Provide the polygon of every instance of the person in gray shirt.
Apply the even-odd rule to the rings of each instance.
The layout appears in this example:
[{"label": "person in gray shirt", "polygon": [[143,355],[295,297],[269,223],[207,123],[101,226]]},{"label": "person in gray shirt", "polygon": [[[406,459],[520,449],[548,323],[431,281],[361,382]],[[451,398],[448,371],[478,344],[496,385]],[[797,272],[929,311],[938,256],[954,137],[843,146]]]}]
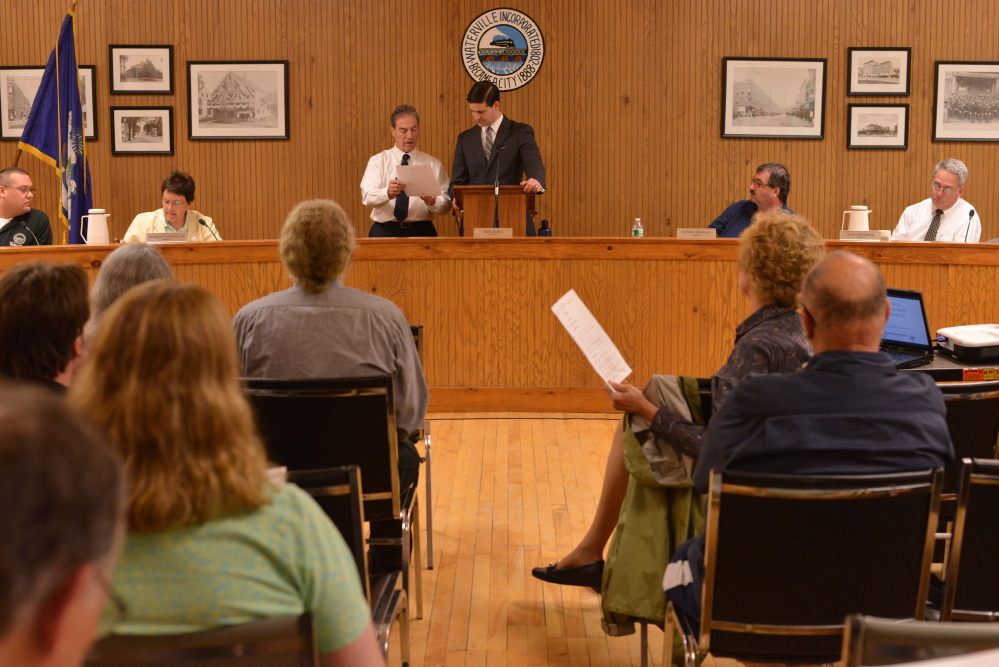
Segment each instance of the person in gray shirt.
[{"label": "person in gray shirt", "polygon": [[[300,202],[290,213],[281,231],[280,254],[283,265],[296,282],[294,286],[253,301],[238,311],[233,322],[241,363],[247,378],[294,379],[352,377],[381,373],[393,377],[397,428],[400,432],[399,451],[400,489],[404,500],[417,484],[420,460],[414,443],[425,416],[429,394],[409,324],[401,310],[389,300],[343,285],[341,278],[350,263],[354,248],[354,230],[341,206],[331,200],[313,200]],[[382,550],[372,549],[378,567],[399,569]],[[392,522],[372,523],[372,536],[379,524]]]}]

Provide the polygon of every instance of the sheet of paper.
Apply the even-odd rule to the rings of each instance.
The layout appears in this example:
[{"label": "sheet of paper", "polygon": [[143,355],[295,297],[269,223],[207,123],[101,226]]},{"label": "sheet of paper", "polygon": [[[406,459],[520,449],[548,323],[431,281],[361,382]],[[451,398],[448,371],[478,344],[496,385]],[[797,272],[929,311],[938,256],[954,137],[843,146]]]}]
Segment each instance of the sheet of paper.
[{"label": "sheet of paper", "polygon": [[621,382],[630,375],[632,371],[613,342],[593,315],[583,303],[574,290],[570,290],[554,304],[551,309],[581,350],[593,368],[604,381]]},{"label": "sheet of paper", "polygon": [[443,194],[438,185],[431,166],[427,164],[418,165],[397,165],[397,178],[405,183],[405,193],[411,197],[422,197],[426,196],[437,197]]}]

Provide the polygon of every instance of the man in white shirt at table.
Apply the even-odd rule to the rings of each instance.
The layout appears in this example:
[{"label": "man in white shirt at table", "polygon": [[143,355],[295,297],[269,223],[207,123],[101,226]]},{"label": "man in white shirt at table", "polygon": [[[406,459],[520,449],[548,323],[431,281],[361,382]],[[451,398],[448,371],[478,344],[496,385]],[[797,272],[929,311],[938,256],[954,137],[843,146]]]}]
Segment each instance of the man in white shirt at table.
[{"label": "man in white shirt at table", "polygon": [[976,243],[980,241],[982,225],[980,217],[974,207],[961,197],[968,174],[967,166],[958,159],[946,159],[936,165],[931,186],[931,197],[905,209],[891,237],[891,241],[932,241],[954,243]]},{"label": "man in white shirt at table", "polygon": [[450,209],[450,199],[446,194],[436,197],[411,197],[405,191],[406,183],[398,178],[397,166],[429,164],[441,192],[446,193],[450,182],[449,177],[439,160],[416,149],[419,136],[419,115],[416,109],[409,105],[399,105],[391,115],[391,133],[395,141],[394,147],[372,156],[369,160],[360,185],[363,204],[372,208],[371,218],[374,222],[369,232],[369,237],[406,237],[427,236],[434,237],[438,235],[432,220],[435,216],[445,213]]}]

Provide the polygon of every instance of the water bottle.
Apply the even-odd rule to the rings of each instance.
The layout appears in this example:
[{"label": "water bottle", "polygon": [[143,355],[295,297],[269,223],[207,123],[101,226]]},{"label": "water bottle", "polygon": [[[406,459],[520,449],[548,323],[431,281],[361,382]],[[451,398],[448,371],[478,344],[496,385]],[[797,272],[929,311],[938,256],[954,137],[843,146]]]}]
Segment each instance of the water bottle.
[{"label": "water bottle", "polygon": [[552,237],[552,231],[549,225],[549,221],[546,219],[542,220],[540,229],[536,232],[539,237]]},{"label": "water bottle", "polygon": [[640,218],[635,218],[634,223],[631,230],[631,237],[644,237],[644,229]]}]

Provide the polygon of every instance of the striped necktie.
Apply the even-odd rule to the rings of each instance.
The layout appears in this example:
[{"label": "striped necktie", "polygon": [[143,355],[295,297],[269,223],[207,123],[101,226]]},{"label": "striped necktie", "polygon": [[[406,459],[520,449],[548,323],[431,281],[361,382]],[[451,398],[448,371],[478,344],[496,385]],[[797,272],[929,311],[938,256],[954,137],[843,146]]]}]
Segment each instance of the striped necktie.
[{"label": "striped necktie", "polygon": [[484,144],[483,146],[485,158],[487,162],[489,161],[494,141],[493,136],[493,130],[491,126],[487,126],[485,130]]},{"label": "striped necktie", "polygon": [[[403,222],[407,219],[409,212],[409,197],[404,190],[397,195],[394,210],[394,216],[397,221]],[[408,165],[410,157],[411,156],[407,153],[403,155],[402,161],[401,165]]]},{"label": "striped necktie", "polygon": [[928,230],[924,238],[924,241],[935,241],[937,236],[943,212],[943,211],[937,208]]}]

